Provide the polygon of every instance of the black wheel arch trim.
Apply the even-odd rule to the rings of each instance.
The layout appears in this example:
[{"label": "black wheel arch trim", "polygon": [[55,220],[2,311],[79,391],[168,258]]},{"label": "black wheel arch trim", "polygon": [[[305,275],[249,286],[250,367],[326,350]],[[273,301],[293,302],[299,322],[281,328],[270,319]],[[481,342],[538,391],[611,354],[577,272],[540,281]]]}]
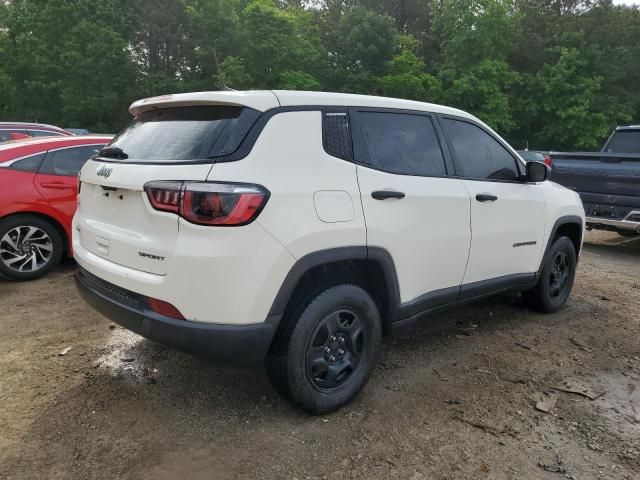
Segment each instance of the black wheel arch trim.
[{"label": "black wheel arch trim", "polygon": [[388,251],[379,247],[353,246],[346,246],[313,252],[298,259],[285,278],[275,298],[268,315],[283,315],[286,307],[300,281],[307,272],[316,267],[332,263],[346,261],[370,260],[376,262],[383,272],[389,301],[390,311],[386,312],[392,320],[396,318],[398,307],[400,303],[399,286],[394,262]]},{"label": "black wheel arch trim", "polygon": [[[556,220],[548,238],[544,252],[541,258],[537,276],[541,274],[544,267],[544,262],[548,255],[560,227],[567,225],[578,225],[580,228],[580,234],[579,245],[581,245],[584,237],[584,232],[585,226],[581,217],[577,215],[567,215],[560,217]],[[580,252],[578,248],[576,251],[576,258],[578,258]]]}]

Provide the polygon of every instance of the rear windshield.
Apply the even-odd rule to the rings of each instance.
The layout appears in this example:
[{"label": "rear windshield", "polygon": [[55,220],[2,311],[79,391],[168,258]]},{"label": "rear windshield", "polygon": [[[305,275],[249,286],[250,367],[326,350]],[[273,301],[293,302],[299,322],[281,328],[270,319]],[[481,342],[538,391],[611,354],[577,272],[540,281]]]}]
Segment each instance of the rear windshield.
[{"label": "rear windshield", "polygon": [[[141,114],[109,144],[112,151],[120,151],[117,159],[125,161],[148,162],[183,162],[215,158],[233,153],[238,147],[259,115],[258,111],[244,107],[210,106],[196,106],[153,110]],[[111,157],[107,152],[104,156]]]},{"label": "rear windshield", "polygon": [[621,130],[616,132],[615,132],[607,146],[606,151],[614,153],[640,153],[640,130]]}]

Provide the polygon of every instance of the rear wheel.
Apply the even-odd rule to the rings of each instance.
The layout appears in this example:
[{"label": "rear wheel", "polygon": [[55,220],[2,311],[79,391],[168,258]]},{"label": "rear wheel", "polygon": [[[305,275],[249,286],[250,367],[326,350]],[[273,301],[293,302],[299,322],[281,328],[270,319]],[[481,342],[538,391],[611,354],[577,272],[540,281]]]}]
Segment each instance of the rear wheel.
[{"label": "rear wheel", "polygon": [[33,215],[16,215],[0,221],[0,274],[10,279],[18,281],[33,280],[47,273],[59,263],[63,253],[63,242],[61,236],[55,227],[47,221]]},{"label": "rear wheel", "polygon": [[546,313],[551,313],[560,309],[566,302],[569,296],[575,279],[576,259],[575,247],[570,239],[563,236],[555,240],[545,259],[541,275],[537,285],[534,289],[523,293],[523,299],[528,306],[535,310]]},{"label": "rear wheel", "polygon": [[276,349],[277,353],[271,353],[267,359],[267,368],[270,378],[278,390],[291,402],[314,414],[320,414],[337,410],[349,402],[366,384],[374,368],[381,341],[381,330],[380,317],[375,303],[367,292],[355,285],[338,285],[330,288],[302,303],[293,314],[276,340],[279,344]]}]

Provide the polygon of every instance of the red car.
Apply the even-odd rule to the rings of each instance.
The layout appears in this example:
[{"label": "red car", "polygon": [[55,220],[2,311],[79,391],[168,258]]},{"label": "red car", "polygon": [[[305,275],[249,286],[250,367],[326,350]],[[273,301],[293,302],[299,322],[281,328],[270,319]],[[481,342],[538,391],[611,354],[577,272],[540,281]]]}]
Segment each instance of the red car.
[{"label": "red car", "polygon": [[0,274],[14,280],[30,280],[42,276],[58,264],[63,254],[71,254],[71,222],[76,209],[77,185],[77,175],[86,160],[111,140],[111,136],[60,136],[43,138],[32,138],[0,144]]},{"label": "red car", "polygon": [[71,136],[73,133],[54,126],[43,124],[14,122],[0,122],[0,142],[4,142],[14,140],[32,137],[55,136]]}]

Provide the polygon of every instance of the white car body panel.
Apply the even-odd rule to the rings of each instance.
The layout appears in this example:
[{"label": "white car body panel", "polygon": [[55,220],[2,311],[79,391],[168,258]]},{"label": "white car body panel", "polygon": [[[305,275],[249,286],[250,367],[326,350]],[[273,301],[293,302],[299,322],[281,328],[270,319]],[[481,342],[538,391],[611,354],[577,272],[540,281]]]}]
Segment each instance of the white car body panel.
[{"label": "white car body panel", "polygon": [[[437,178],[390,174],[358,165],[358,177],[367,226],[368,245],[383,248],[390,252],[396,268],[402,303],[410,302],[421,295],[441,289],[459,286],[463,281],[471,240],[469,195],[461,180],[453,178]],[[376,200],[371,197],[371,192],[379,190],[396,190],[407,194],[403,199]]]},{"label": "white car body panel", "polygon": [[[346,246],[366,245],[366,233],[356,174],[356,166],[352,163],[332,157],[325,152],[322,145],[321,115],[319,111],[305,112],[286,112],[275,115],[269,122],[248,156],[241,161],[215,164],[209,175],[208,181],[236,181],[262,184],[272,192],[268,204],[257,220],[260,224],[286,247],[296,259],[317,251]],[[348,193],[354,205],[353,220],[346,222],[326,222],[318,218],[313,196],[319,191],[335,190]],[[273,281],[279,287],[284,277]]]},{"label": "white car body panel", "polygon": [[[514,274],[537,272],[544,247],[543,240],[546,222],[545,203],[542,193],[537,185],[509,182],[498,182],[474,180],[462,180],[463,184],[468,191],[471,199],[471,221],[472,239],[470,253],[463,284],[467,284]],[[498,197],[496,201],[479,202],[475,198],[477,194],[489,194]]]}]

